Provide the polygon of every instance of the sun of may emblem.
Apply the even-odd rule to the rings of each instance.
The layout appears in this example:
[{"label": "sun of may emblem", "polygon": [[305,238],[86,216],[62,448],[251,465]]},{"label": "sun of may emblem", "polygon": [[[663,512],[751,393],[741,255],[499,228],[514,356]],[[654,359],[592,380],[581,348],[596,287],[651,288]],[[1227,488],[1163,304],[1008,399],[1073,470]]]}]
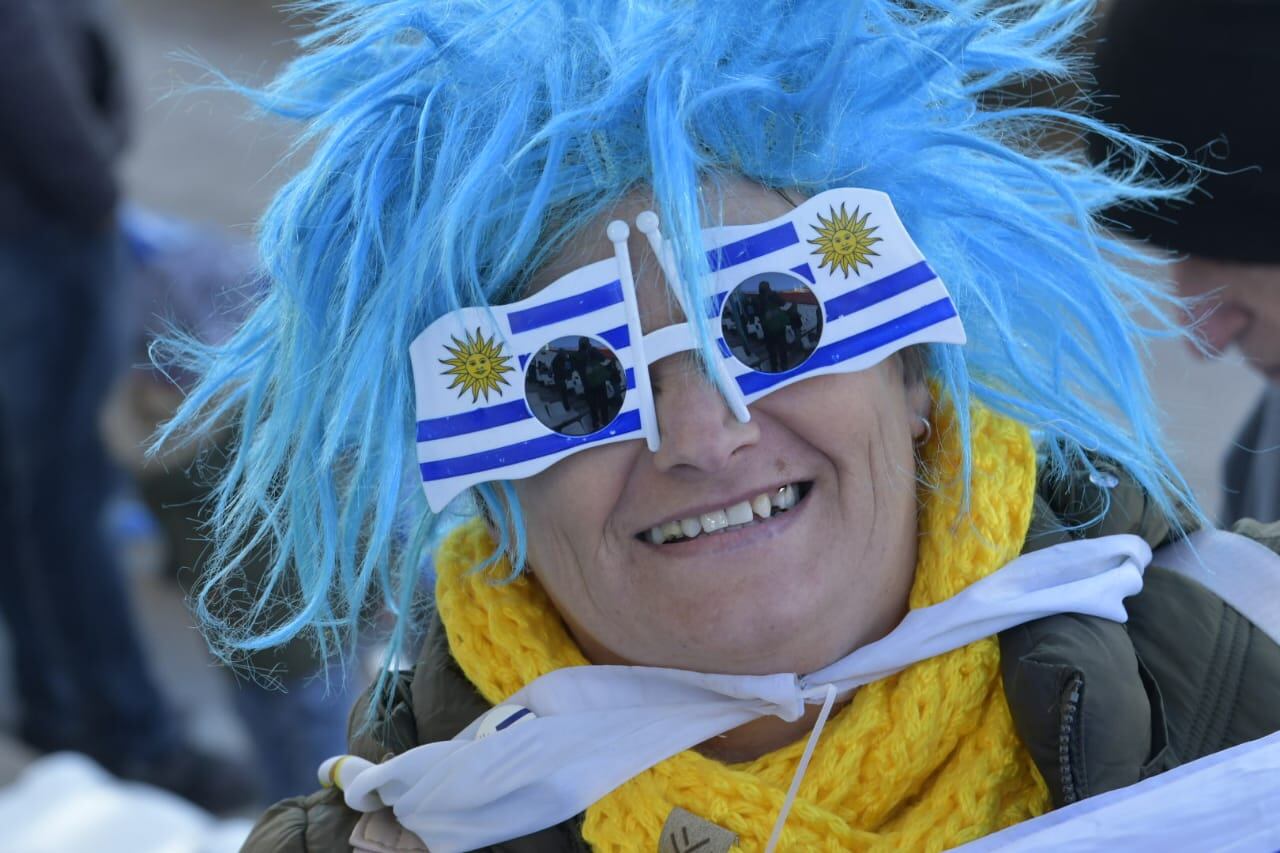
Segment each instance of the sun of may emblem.
[{"label": "sun of may emblem", "polygon": [[460,399],[468,389],[472,394],[472,401],[476,402],[482,393],[487,401],[491,391],[498,391],[500,385],[510,385],[502,375],[514,369],[506,364],[510,357],[503,355],[501,345],[496,336],[486,339],[478,327],[474,335],[467,333],[465,342],[453,337],[454,346],[444,345],[452,358],[438,360],[450,369],[442,372],[441,376],[453,376],[453,382],[448,389],[459,388],[458,395]]},{"label": "sun of may emblem", "polygon": [[859,264],[874,266],[869,258],[879,256],[871,247],[876,243],[881,242],[882,238],[872,236],[879,226],[868,227],[869,212],[859,218],[860,208],[856,208],[852,215],[847,214],[843,202],[839,212],[831,207],[829,220],[818,213],[820,226],[813,226],[818,235],[818,239],[808,240],[810,244],[817,246],[813,254],[823,256],[819,268],[829,264],[832,274],[837,268],[847,277],[851,268],[857,275]]}]

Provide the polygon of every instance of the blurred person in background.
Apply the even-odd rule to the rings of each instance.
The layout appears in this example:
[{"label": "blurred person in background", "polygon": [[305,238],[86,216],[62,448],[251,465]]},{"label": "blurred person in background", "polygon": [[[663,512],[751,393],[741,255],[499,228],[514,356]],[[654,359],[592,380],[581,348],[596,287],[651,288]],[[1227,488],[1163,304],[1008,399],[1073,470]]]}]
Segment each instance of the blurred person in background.
[{"label": "blurred person in background", "polygon": [[194,749],[154,681],[136,637],[125,588],[102,534],[103,509],[117,481],[97,432],[98,413],[119,359],[116,309],[123,298],[116,211],[119,189],[114,171],[127,136],[121,74],[105,27],[106,9],[91,0],[0,0],[0,231],[0,472],[0,536],[5,572],[0,581],[0,611],[12,637],[22,740],[41,751],[72,750],[86,753],[119,776],[165,787],[217,812],[252,801],[251,778],[234,764]]},{"label": "blurred person in background", "polygon": [[[1233,345],[1270,382],[1226,458],[1224,523],[1250,517],[1267,521],[1280,518],[1280,451],[1280,408],[1280,111],[1276,107],[1280,92],[1280,0],[1115,0],[1103,22],[1097,57],[1097,90],[1107,93],[1102,117],[1140,135],[1178,143],[1213,170],[1205,174],[1191,205],[1181,203],[1112,211],[1110,217],[1127,227],[1133,235],[1178,254],[1171,273],[1179,294],[1197,301],[1189,319],[1210,351],[1221,352]],[[1111,154],[1096,137],[1093,141],[1095,160]]]},{"label": "blurred person in background", "polygon": [[[241,321],[262,290],[254,245],[216,230],[126,204],[120,215],[136,295],[132,362],[145,364],[147,347],[167,328],[177,328],[208,346],[223,342]],[[164,374],[155,369],[127,370],[114,385],[103,411],[103,434],[112,458],[131,476],[145,508],[160,526],[168,571],[188,593],[204,571],[206,561],[207,485],[228,453],[229,432],[221,424],[196,442],[189,442],[150,457],[144,449],[159,424],[171,418],[193,378],[175,367]],[[322,761],[346,748],[347,710],[357,693],[343,693],[356,680],[329,679],[325,662],[306,641],[300,639],[250,656],[231,691],[234,705],[253,743],[262,793],[269,802],[310,791],[315,785],[315,769]],[[265,549],[256,549],[246,571],[255,586],[270,566]]]}]

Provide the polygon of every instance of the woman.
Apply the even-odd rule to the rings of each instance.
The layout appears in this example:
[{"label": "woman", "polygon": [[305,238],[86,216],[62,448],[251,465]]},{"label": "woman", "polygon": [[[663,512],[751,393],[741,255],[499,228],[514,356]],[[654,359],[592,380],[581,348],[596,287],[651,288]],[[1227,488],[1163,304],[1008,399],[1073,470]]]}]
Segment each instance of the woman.
[{"label": "woman", "polygon": [[[342,641],[375,590],[399,613],[396,643],[411,631],[416,574],[453,496],[472,494],[479,510],[433,549],[438,580],[420,665],[377,686],[348,757],[323,768],[330,789],[267,814],[246,849],[730,849],[942,849],[1279,727],[1277,692],[1280,649],[1260,630],[1199,585],[1153,568],[1142,583],[1150,552],[1202,520],[1161,445],[1138,354],[1145,335],[1123,306],[1169,306],[1135,253],[1097,231],[1089,211],[1179,192],[1093,169],[1075,154],[1032,145],[1051,127],[1088,128],[1149,157],[1154,149],[1074,114],[1006,105],[1001,85],[1071,70],[1063,48],[1088,20],[1089,4],[865,3],[443,4],[390,0],[326,5],[321,31],[265,102],[310,120],[318,153],[267,214],[263,246],[275,287],[232,343],[199,356],[205,376],[177,423],[240,406],[242,440],[215,502],[220,542],[270,535],[278,555],[270,577],[302,590],[284,603],[269,594],[237,624],[213,619],[220,589],[236,589],[237,546],[224,545],[200,609],[228,655],[310,632],[323,644]],[[524,369],[582,337],[626,379],[626,393],[608,399],[609,426],[581,437],[563,428],[568,408]],[[760,284],[825,324],[784,372],[746,344],[745,319]],[[1230,635],[1230,696],[1205,661]],[[428,505],[403,480],[417,462]],[[1190,615],[1170,637],[1167,609]]]}]

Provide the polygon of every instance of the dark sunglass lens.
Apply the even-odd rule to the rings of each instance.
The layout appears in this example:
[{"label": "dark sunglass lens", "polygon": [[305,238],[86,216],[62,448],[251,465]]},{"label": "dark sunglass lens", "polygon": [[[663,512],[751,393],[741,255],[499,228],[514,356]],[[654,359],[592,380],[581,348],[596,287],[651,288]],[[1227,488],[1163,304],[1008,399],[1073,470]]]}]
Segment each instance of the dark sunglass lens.
[{"label": "dark sunglass lens", "polygon": [[609,345],[596,338],[584,336],[566,336],[551,341],[536,352],[527,364],[525,386],[526,400],[532,414],[550,430],[563,435],[575,436],[591,434],[609,426],[622,408],[627,389],[625,373],[619,359]]},{"label": "dark sunglass lens", "polygon": [[736,358],[753,370],[766,373],[782,373],[802,365],[812,354],[821,339],[823,326],[822,311],[816,294],[806,282],[789,274],[771,273],[752,276],[733,289],[725,300],[721,314],[721,327],[724,340]]}]

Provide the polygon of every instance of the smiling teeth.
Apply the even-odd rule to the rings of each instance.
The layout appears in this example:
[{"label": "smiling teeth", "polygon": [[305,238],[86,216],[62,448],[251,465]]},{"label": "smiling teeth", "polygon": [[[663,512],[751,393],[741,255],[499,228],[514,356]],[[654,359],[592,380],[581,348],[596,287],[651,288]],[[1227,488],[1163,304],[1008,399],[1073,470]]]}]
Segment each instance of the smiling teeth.
[{"label": "smiling teeth", "polygon": [[727,514],[724,510],[717,510],[707,513],[703,513],[699,518],[702,532],[707,533],[715,533],[729,526]]},{"label": "smiling teeth", "polygon": [[736,525],[745,524],[751,522],[753,518],[753,514],[752,503],[743,501],[730,507],[726,510],[727,522],[728,525]]},{"label": "smiling teeth", "polygon": [[742,501],[729,507],[674,521],[670,521],[650,529],[647,534],[648,541],[657,546],[676,539],[692,539],[703,533],[714,534],[771,517],[774,513],[789,510],[799,501],[799,491],[795,484],[789,484],[769,493],[763,493],[748,501]]}]

